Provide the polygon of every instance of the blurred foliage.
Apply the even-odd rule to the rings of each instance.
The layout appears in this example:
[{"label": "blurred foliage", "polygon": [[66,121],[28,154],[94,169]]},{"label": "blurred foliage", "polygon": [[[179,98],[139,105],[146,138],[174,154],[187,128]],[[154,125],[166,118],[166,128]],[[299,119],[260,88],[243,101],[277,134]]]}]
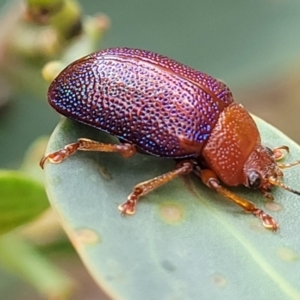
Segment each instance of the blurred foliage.
[{"label": "blurred foliage", "polygon": [[43,184],[37,182],[21,172],[15,171],[0,171],[0,193],[1,197],[0,208],[0,235],[10,231],[15,228],[23,224],[31,221],[43,212],[49,206]]},{"label": "blurred foliage", "polygon": [[[71,61],[90,52],[95,51],[97,45],[109,23],[107,17],[100,15],[94,17],[82,16],[80,7],[76,1],[69,0],[55,1],[28,1],[25,9],[17,2],[8,4],[0,20],[7,30],[1,37],[2,48],[0,64],[4,84],[10,87],[3,90],[0,96],[4,100],[0,103],[7,103],[8,98],[7,89],[15,97],[16,93],[32,95],[38,95],[42,98],[45,98],[47,84],[42,80],[41,71],[46,63],[53,59],[59,59],[59,65],[61,69]],[[33,229],[25,225],[40,216],[44,219],[41,215],[49,206],[43,183],[43,173],[39,166],[39,161],[45,151],[46,139],[41,139],[31,146],[19,170],[0,169],[0,200],[1,205],[0,224],[0,262],[5,269],[19,276],[34,286],[39,293],[48,299],[69,299],[75,286],[74,282],[67,275],[52,264],[35,246],[36,239],[28,238],[33,231],[45,241],[45,236],[55,227],[58,232],[57,217],[47,218],[47,226],[40,226],[42,222],[34,222]],[[29,129],[33,125],[31,116],[37,113],[39,103],[34,100],[31,104],[23,98],[24,109],[17,111],[11,111],[11,106],[6,107],[1,113],[3,114],[0,138],[5,140],[6,134],[16,139],[24,134],[24,128]],[[11,124],[17,124],[17,131],[10,130],[5,133],[4,129]],[[13,148],[13,144],[4,143],[2,149],[5,153],[5,145],[8,153]],[[12,156],[13,168],[20,164],[14,152]],[[6,155],[2,156],[5,165],[11,166]],[[24,117],[28,113],[24,126],[20,120],[20,115]],[[39,123],[43,124],[44,118],[42,117]],[[20,150],[24,152],[24,147]]]}]

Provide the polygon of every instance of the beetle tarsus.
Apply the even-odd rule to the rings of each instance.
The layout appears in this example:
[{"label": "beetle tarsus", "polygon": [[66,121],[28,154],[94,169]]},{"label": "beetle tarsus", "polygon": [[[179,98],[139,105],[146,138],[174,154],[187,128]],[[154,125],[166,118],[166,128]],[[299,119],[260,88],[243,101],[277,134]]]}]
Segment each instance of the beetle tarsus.
[{"label": "beetle tarsus", "polygon": [[118,207],[122,214],[127,215],[131,215],[135,213],[135,209],[138,201],[140,197],[145,195],[151,191],[161,186],[177,177],[176,176],[189,174],[193,169],[193,161],[182,161],[177,164],[175,170],[173,170],[160,176],[154,178],[143,182],[135,186],[132,193],[128,196],[127,201],[122,204]]},{"label": "beetle tarsus", "polygon": [[137,197],[133,197],[133,194],[131,197],[129,196],[127,201],[120,205],[118,208],[121,212],[122,215],[131,215],[135,214],[137,201],[138,199],[138,195]]},{"label": "beetle tarsus", "polygon": [[212,170],[206,169],[201,171],[200,171],[199,175],[204,184],[213,189],[242,208],[247,212],[251,213],[257,217],[261,220],[264,227],[273,231],[277,230],[279,226],[273,218],[262,210],[258,208],[251,202],[233,193],[221,186],[217,178],[217,176]]},{"label": "beetle tarsus", "polygon": [[41,159],[40,164],[40,165],[43,170],[45,162],[48,161],[55,164],[59,164],[69,156],[77,151],[79,146],[79,143],[73,143],[67,145],[62,149],[51,153],[46,155]]},{"label": "beetle tarsus", "polygon": [[252,214],[257,217],[262,221],[264,227],[273,231],[276,231],[279,227],[279,225],[277,223],[271,216],[267,214],[262,210],[258,208],[254,209],[253,208]]},{"label": "beetle tarsus", "polygon": [[284,145],[277,147],[272,150],[273,153],[276,161],[278,161],[284,158],[287,153],[288,155],[289,151],[289,147]]}]

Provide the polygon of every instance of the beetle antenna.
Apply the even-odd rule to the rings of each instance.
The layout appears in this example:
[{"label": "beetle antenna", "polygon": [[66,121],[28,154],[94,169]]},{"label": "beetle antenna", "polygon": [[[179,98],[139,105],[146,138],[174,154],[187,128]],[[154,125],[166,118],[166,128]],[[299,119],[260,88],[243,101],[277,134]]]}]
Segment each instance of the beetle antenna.
[{"label": "beetle antenna", "polygon": [[297,160],[297,161],[290,163],[285,164],[279,163],[277,163],[278,167],[282,169],[289,168],[297,165],[300,164],[300,160]]},{"label": "beetle antenna", "polygon": [[276,178],[268,178],[269,183],[272,183],[270,184],[275,185],[284,189],[288,191],[298,195],[300,196],[300,191],[295,190],[291,188],[285,184],[280,181],[275,179]]}]

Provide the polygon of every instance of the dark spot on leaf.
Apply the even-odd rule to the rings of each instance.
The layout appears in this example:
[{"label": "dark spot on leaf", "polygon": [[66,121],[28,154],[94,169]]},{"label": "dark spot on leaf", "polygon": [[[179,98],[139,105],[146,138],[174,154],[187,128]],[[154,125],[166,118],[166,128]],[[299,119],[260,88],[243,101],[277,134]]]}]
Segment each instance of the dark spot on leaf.
[{"label": "dark spot on leaf", "polygon": [[226,287],[228,282],[227,281],[227,280],[222,274],[218,273],[214,274],[213,274],[212,278],[213,282],[216,286],[220,288],[224,288]]},{"label": "dark spot on leaf", "polygon": [[165,260],[161,262],[161,266],[167,271],[170,272],[174,272],[177,268],[173,265],[171,261],[167,260]]},{"label": "dark spot on leaf", "polygon": [[103,178],[107,180],[111,180],[112,179],[112,175],[108,172],[107,168],[103,167],[105,166],[100,166],[99,164],[98,168],[99,172]]}]

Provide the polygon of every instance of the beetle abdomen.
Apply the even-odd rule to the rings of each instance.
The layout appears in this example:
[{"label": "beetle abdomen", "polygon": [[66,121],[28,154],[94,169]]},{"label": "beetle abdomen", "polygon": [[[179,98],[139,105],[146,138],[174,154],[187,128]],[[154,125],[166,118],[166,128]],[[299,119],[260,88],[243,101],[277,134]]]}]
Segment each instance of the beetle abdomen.
[{"label": "beetle abdomen", "polygon": [[175,158],[197,156],[201,151],[219,117],[220,112],[233,101],[230,90],[224,84],[213,78],[170,59],[151,52],[141,50],[121,48],[115,48],[98,52],[85,57],[75,62],[68,67],[54,80],[49,89],[48,98],[51,105],[59,112],[64,115],[107,132],[133,144],[144,151],[155,155]]}]

